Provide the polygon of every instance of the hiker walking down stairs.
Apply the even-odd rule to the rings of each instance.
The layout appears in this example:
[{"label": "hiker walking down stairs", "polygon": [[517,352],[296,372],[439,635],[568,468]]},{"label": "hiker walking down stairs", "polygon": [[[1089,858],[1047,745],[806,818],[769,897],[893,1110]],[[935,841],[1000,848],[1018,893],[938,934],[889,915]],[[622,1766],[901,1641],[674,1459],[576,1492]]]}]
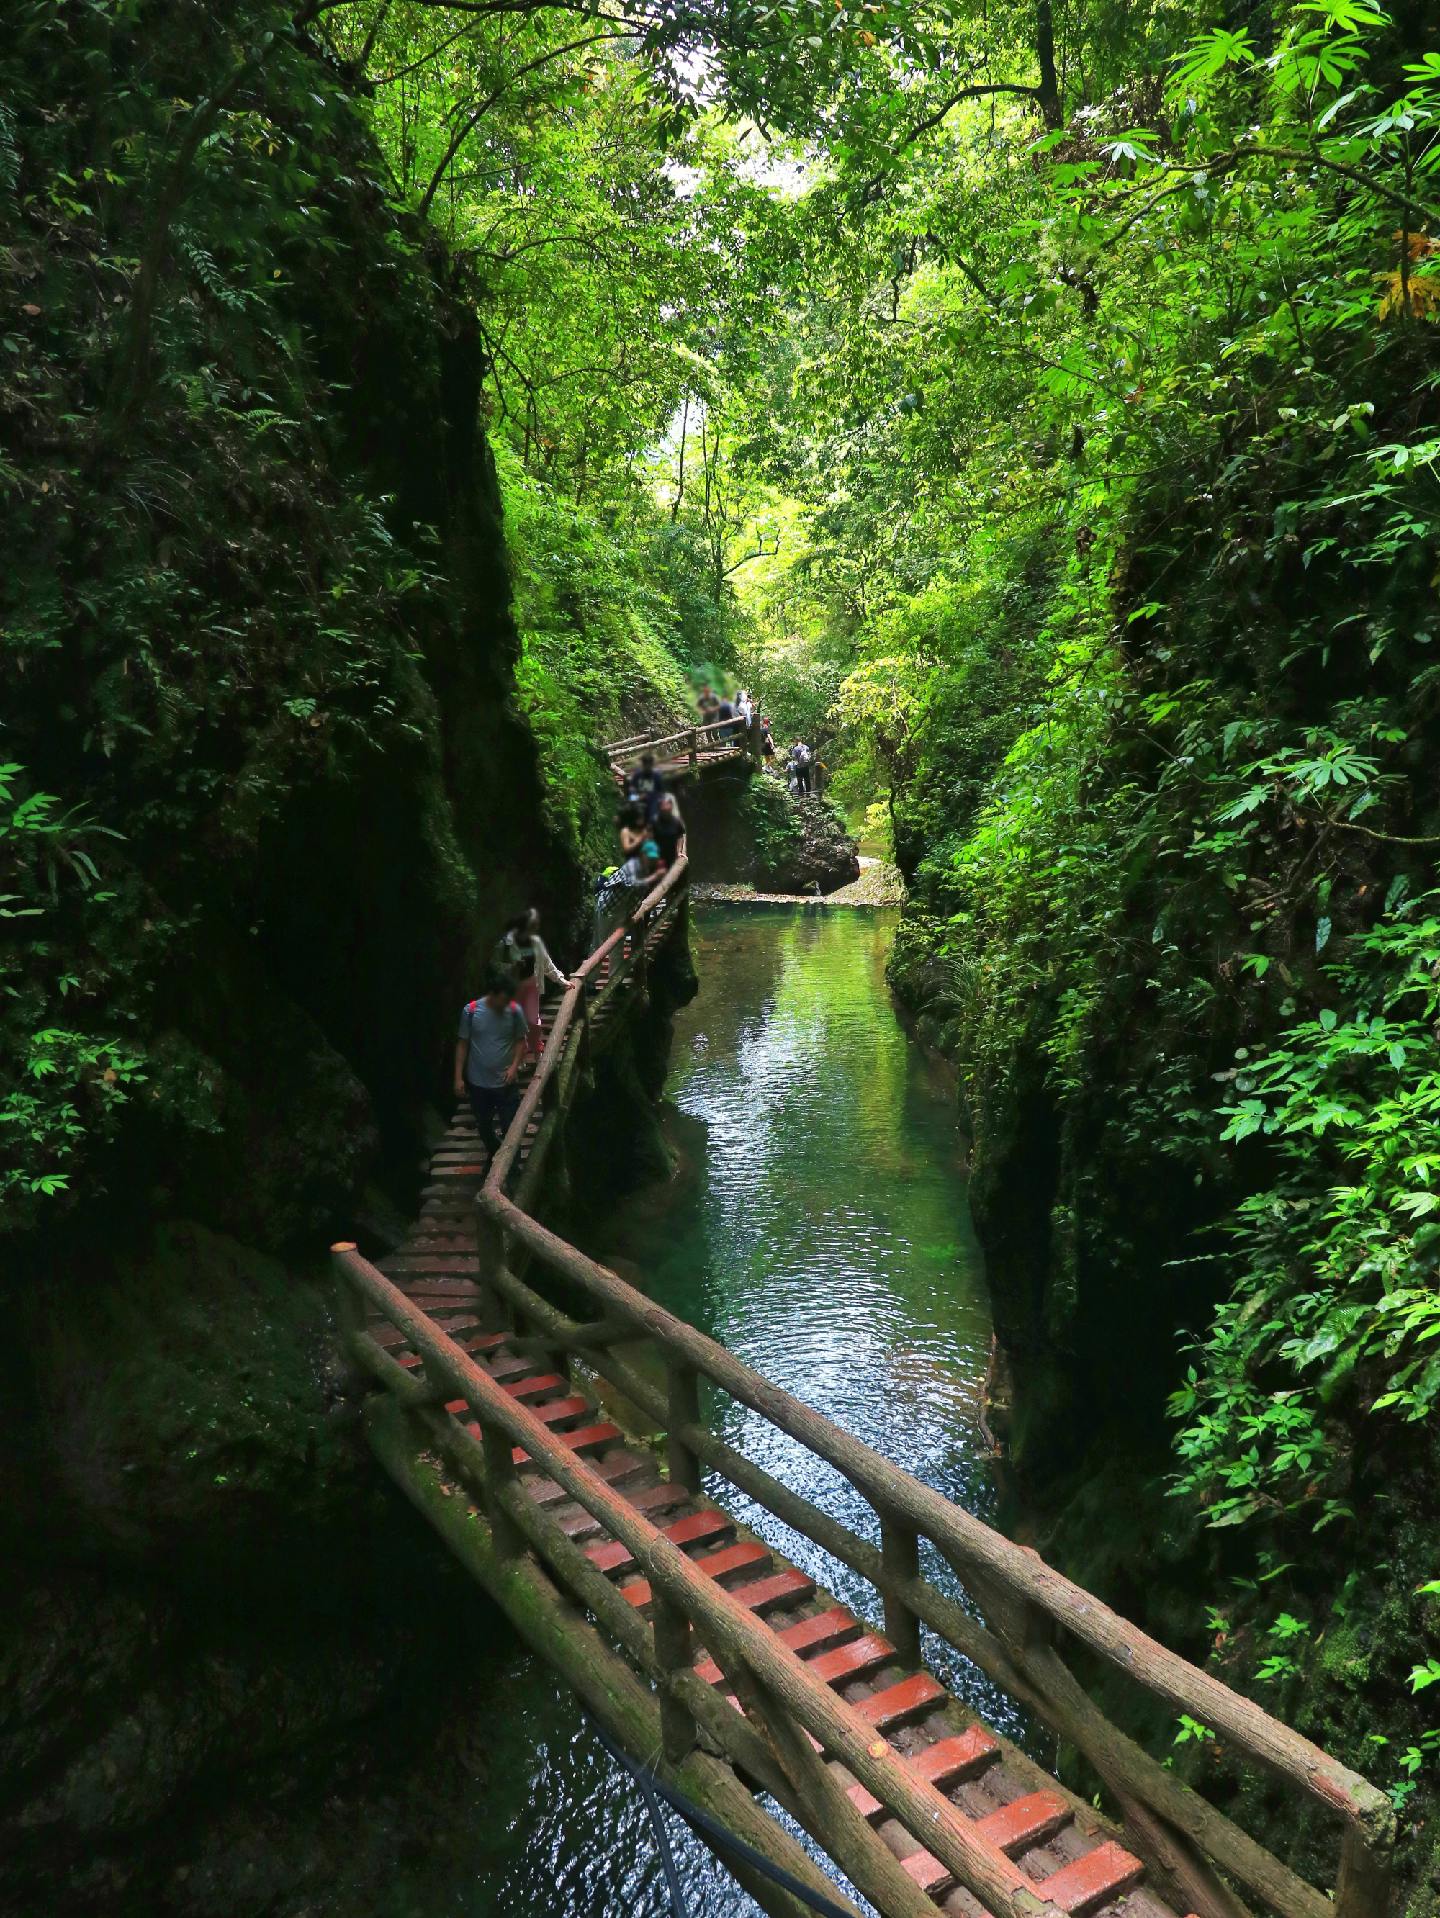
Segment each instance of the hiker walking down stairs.
[{"label": "hiker walking down stairs", "polygon": [[517,1073],[528,1046],[529,1023],[513,996],[513,982],[506,974],[496,972],[487,975],[480,997],[468,1003],[461,1013],[454,1060],[454,1097],[467,1096],[481,1142],[493,1158],[518,1110],[520,1097]]},{"label": "hiker walking down stairs", "polygon": [[544,982],[548,980],[564,988],[569,984],[568,978],[556,965],[539,931],[540,915],[531,907],[511,921],[496,947],[493,960],[496,972],[510,975],[516,982],[516,999],[529,1025],[528,1048],[533,1057],[541,1050],[541,998]]}]

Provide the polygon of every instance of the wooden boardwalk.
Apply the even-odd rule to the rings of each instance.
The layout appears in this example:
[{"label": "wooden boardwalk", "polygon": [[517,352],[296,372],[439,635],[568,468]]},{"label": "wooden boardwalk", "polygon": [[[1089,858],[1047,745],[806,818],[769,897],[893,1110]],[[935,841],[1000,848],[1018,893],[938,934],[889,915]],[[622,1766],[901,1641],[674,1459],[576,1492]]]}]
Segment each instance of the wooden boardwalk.
[{"label": "wooden boardwalk", "polygon": [[[548,1022],[547,1052],[493,1167],[464,1112],[435,1152],[419,1218],[404,1246],[370,1266],[351,1246],[336,1247],[351,1350],[381,1386],[367,1413],[373,1446],[398,1483],[631,1753],[804,1882],[853,1909],[754,1794],[771,1793],[887,1918],[944,1911],[965,1918],[1234,1918],[1264,1908],[1288,1918],[1385,1918],[1392,1819],[1384,1797],[1313,1747],[774,1386],[544,1227],[533,1215],[575,1098],[633,1008],[643,1006],[668,942],[686,933],[684,860],[585,965]],[[1340,1816],[1344,1836],[1334,1904],[1108,1725],[1060,1655],[1068,1632]],[[872,1537],[853,1534],[716,1436],[699,1412],[702,1377],[839,1468],[876,1510]],[[982,1722],[924,1668],[925,1630],[946,1639],[1085,1755],[1106,1787],[1105,1816]],[[708,1495],[728,1481],[870,1581],[874,1613],[860,1617]],[[978,1602],[983,1623],[921,1574],[920,1541],[932,1540]],[[798,1913],[791,1894],[739,1872],[767,1912]],[[663,1453],[625,1428],[636,1416],[667,1433]],[[636,1338],[646,1338],[654,1363],[636,1363]]]}]

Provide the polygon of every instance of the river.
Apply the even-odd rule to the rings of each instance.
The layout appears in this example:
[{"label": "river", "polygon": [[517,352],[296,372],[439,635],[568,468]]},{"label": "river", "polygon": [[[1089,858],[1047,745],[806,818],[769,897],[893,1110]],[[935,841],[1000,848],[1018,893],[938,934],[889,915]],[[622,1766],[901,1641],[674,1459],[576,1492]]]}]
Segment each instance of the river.
[{"label": "river", "polygon": [[[982,1264],[969,1222],[954,1093],[900,1026],[883,979],[894,913],[698,905],[693,916],[702,992],[678,1017],[666,1100],[682,1172],[667,1191],[630,1202],[586,1239],[588,1251],[637,1270],[656,1299],[972,1511],[988,1516],[995,1496],[975,1421],[991,1338]],[[635,1792],[596,1743],[570,1696],[508,1638],[485,1651],[506,1708],[488,1735],[489,1777],[475,1787],[473,1848],[457,1880],[452,1852],[441,1883],[405,1870],[394,1885],[393,1918],[644,1918],[667,1911],[653,1838]],[[706,1408],[715,1428],[824,1508],[873,1538],[875,1525],[846,1483],[744,1410],[729,1404]],[[737,1918],[758,1910],[701,1844],[672,1822],[691,1918]],[[869,1590],[826,1567],[810,1543],[716,1485],[728,1505],[862,1612],[875,1610]],[[1024,1735],[1011,1706],[954,1655],[931,1662],[999,1728]]]}]

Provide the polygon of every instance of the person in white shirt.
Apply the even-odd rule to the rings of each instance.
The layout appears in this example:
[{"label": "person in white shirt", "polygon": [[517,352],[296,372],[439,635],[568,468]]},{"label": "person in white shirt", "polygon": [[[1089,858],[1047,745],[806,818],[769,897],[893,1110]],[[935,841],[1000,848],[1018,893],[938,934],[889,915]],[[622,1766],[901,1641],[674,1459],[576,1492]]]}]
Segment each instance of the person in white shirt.
[{"label": "person in white shirt", "polygon": [[497,969],[510,975],[516,981],[516,999],[527,1021],[529,1051],[536,1056],[542,1047],[541,1013],[540,1002],[544,981],[548,979],[564,988],[569,982],[565,974],[557,967],[539,931],[540,921],[538,912],[532,907],[511,922],[495,949],[493,963]]}]

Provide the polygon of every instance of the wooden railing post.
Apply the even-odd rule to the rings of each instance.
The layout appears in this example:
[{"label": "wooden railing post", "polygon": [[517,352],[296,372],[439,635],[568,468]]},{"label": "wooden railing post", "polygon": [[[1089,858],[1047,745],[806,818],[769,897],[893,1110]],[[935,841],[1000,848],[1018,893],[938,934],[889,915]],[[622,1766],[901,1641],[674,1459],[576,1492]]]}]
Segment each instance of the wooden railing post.
[{"label": "wooden railing post", "polygon": [[882,1587],[883,1610],[885,1634],[905,1664],[918,1667],[922,1660],[919,1619],[911,1607],[901,1599],[890,1581],[908,1582],[919,1578],[919,1540],[917,1530],[881,1511],[882,1562],[887,1583]]},{"label": "wooden railing post", "polygon": [[1361,1828],[1348,1823],[1343,1833],[1339,1873],[1335,1901],[1335,1918],[1388,1918],[1391,1908],[1393,1885],[1392,1861],[1388,1844],[1377,1846]]},{"label": "wooden railing post", "polygon": [[698,729],[692,727],[689,733],[688,754],[689,764],[692,769],[698,769],[699,759]]},{"label": "wooden railing post", "polygon": [[633,965],[636,991],[642,996],[648,988],[648,936],[650,925],[648,917],[641,916],[635,924],[633,950]]},{"label": "wooden railing post", "polygon": [[665,1596],[657,1594],[653,1603],[653,1645],[661,1676],[660,1703],[662,1741],[665,1758],[672,1764],[681,1763],[697,1743],[697,1726],[692,1713],[664,1682],[670,1675],[689,1671],[693,1663],[694,1652],[690,1621],[683,1611]]},{"label": "wooden railing post", "polygon": [[348,1280],[344,1263],[337,1255],[357,1251],[353,1241],[341,1241],[332,1246],[332,1267],[335,1272],[337,1290],[336,1299],[336,1312],[342,1343],[346,1350],[347,1357],[351,1355],[354,1340],[363,1333],[365,1326],[365,1314],[361,1300]]},{"label": "wooden railing post", "polygon": [[693,1450],[677,1435],[682,1427],[700,1424],[699,1374],[691,1364],[671,1358],[667,1362],[667,1462],[671,1480],[694,1495],[701,1491],[701,1464]]},{"label": "wooden railing post", "polygon": [[[720,1651],[714,1654],[735,1692],[747,1720],[760,1729],[783,1772],[803,1822],[813,1831],[825,1833],[825,1847],[876,1908],[900,1918],[928,1918],[936,1907],[881,1840],[878,1844],[867,1820],[851,1803],[801,1725],[794,1720],[784,1700],[774,1695],[745,1664]],[[1037,1896],[1036,1907],[1046,1910]]]},{"label": "wooden railing post", "polygon": [[497,1553],[503,1561],[512,1561],[522,1555],[525,1549],[525,1541],[506,1505],[504,1491],[517,1477],[509,1436],[483,1419],[481,1427],[485,1477],[485,1508]]},{"label": "wooden railing post", "polygon": [[583,982],[578,998],[577,1011],[580,1028],[578,1039],[579,1072],[588,1080],[593,1071],[592,1040],[589,1005],[590,1001],[590,981],[588,976]]},{"label": "wooden railing post", "polygon": [[482,1317],[488,1329],[512,1328],[516,1322],[513,1309],[498,1285],[496,1276],[505,1263],[507,1254],[506,1236],[502,1226],[478,1205],[475,1210],[475,1227],[477,1246],[478,1279],[484,1293]]}]

